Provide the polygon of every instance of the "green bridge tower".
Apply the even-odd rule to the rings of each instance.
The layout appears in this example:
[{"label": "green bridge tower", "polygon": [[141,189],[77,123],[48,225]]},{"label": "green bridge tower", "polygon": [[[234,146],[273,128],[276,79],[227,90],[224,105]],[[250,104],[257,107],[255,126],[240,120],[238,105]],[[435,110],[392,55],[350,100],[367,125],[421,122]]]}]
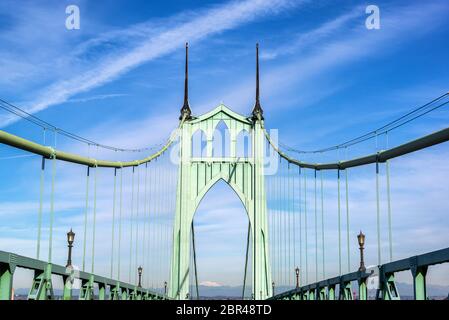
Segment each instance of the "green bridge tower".
[{"label": "green bridge tower", "polygon": [[[265,140],[263,128],[263,113],[259,100],[259,78],[258,47],[256,61],[256,101],[251,117],[246,117],[232,111],[222,104],[211,111],[198,117],[192,117],[188,101],[188,49],[186,45],[186,69],[184,101],[180,117],[183,121],[179,131],[179,154],[180,158],[177,191],[176,209],[173,236],[173,246],[169,287],[169,297],[176,299],[187,299],[189,290],[190,258],[193,217],[203,197],[219,180],[223,180],[235,191],[242,203],[248,215],[250,226],[252,269],[252,293],[255,299],[265,299],[272,296],[271,275],[271,270],[268,246],[268,227],[264,175],[264,160]],[[230,144],[229,149],[229,156],[213,157],[213,138],[215,129],[221,121],[225,123],[229,131]],[[202,130],[206,138],[206,149],[205,156],[194,157],[192,150],[192,137],[198,130]],[[243,157],[238,157],[236,153],[237,137],[242,131],[246,131],[251,138],[251,153]]]}]

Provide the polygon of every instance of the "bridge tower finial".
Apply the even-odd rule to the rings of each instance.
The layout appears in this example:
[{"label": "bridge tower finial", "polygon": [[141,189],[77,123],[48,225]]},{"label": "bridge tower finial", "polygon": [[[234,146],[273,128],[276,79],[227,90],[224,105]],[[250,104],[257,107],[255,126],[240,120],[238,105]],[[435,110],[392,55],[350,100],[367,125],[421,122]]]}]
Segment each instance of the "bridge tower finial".
[{"label": "bridge tower finial", "polygon": [[260,115],[261,120],[262,118],[263,120],[263,111],[260,104],[259,75],[259,45],[260,44],[256,43],[256,100],[255,105],[252,112],[253,118],[254,119],[258,119]]},{"label": "bridge tower finial", "polygon": [[183,106],[181,109],[180,120],[185,116],[186,121],[187,120],[191,119],[191,111],[188,100],[188,42],[186,42],[185,47],[185,71],[184,92],[184,101]]}]

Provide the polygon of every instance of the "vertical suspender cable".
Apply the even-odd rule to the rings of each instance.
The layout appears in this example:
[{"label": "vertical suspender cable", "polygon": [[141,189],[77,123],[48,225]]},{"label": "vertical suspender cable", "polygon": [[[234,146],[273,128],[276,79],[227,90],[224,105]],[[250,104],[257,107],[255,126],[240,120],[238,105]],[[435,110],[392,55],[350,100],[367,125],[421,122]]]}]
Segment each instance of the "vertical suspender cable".
[{"label": "vertical suspender cable", "polygon": [[337,187],[338,207],[338,244],[339,248],[338,249],[339,269],[339,274],[341,277],[342,273],[342,267],[341,250],[342,252],[341,243],[341,202],[340,197],[341,199],[340,192],[340,169],[337,169]]},{"label": "vertical suspender cable", "polygon": [[[266,177],[265,181],[266,189],[265,187],[265,192],[267,196],[267,211],[269,222],[268,220],[269,240],[269,249],[271,260],[271,264],[272,268],[271,269],[273,275],[274,270],[273,266],[274,258],[274,254],[273,241],[274,237],[273,228],[273,219],[272,208],[271,187],[271,177],[267,176]],[[244,297],[244,288],[242,291],[242,300]],[[245,277],[246,275],[246,271],[245,269],[244,272]],[[246,260],[245,262],[245,268],[246,270]],[[245,285],[245,280],[243,282]]]},{"label": "vertical suspender cable", "polygon": [[92,244],[92,262],[91,273],[94,273],[95,253],[96,230],[96,217],[97,197],[97,183],[98,167],[99,166],[95,165],[94,184],[94,198],[93,217],[93,225]]},{"label": "vertical suspender cable", "polygon": [[[41,171],[40,182],[40,198],[39,202],[38,223],[37,245],[36,252],[37,250],[36,259],[40,259],[40,254],[41,234],[42,222],[43,204],[44,190],[45,168],[45,157],[42,157]],[[43,143],[45,146],[46,142],[46,130],[44,127],[43,132]]]},{"label": "vertical suspender cable", "polygon": [[[157,246],[158,250],[157,259],[157,278],[158,284],[160,284],[161,278],[161,258],[162,254],[161,245],[161,205],[162,205],[161,198],[161,191],[158,187],[159,194],[158,192],[157,199],[157,207],[156,212],[158,224],[157,222]],[[157,170],[157,186],[161,186],[161,165],[159,157],[157,160],[158,169]]]},{"label": "vertical suspender cable", "polygon": [[147,215],[147,192],[148,166],[148,162],[146,162],[145,165],[145,169],[144,190],[144,204],[143,217],[144,221],[143,226],[143,231],[142,252],[142,262],[144,266],[145,270],[145,274],[144,283],[146,283],[145,279],[147,279],[147,275],[149,271],[149,270],[146,263],[146,242],[147,222],[148,222],[146,217]]},{"label": "vertical suspender cable", "polygon": [[246,249],[245,261],[244,274],[242,293],[242,300],[244,300],[245,294],[246,284],[247,272],[248,262],[249,252],[250,238],[251,226],[248,220],[247,242]]},{"label": "vertical suspender cable", "polygon": [[281,200],[281,180],[280,173],[278,170],[278,174],[276,176],[277,184],[276,182],[277,197],[276,201],[277,223],[277,243],[278,247],[277,254],[277,270],[278,274],[277,278],[278,285],[281,285],[282,265],[281,237],[282,235],[281,228],[282,224],[281,223],[281,204],[280,206]]},{"label": "vertical suspender cable", "polygon": [[304,171],[304,206],[305,232],[305,280],[307,285],[309,283],[308,272],[308,236],[307,217],[307,178],[306,171]]},{"label": "vertical suspender cable", "polygon": [[292,284],[291,279],[292,272],[290,271],[291,265],[291,225],[292,227],[291,218],[291,200],[290,193],[291,189],[290,184],[290,162],[288,162],[287,173],[287,184],[288,182],[287,191],[287,205],[288,207],[286,211],[287,216],[288,220],[288,267],[287,269],[289,282],[289,286]]},{"label": "vertical suspender cable", "polygon": [[318,227],[317,208],[317,171],[315,168],[314,173],[314,199],[315,227],[315,280],[317,283],[318,279]]},{"label": "vertical suspender cable", "polygon": [[380,230],[380,207],[379,188],[379,164],[376,160],[376,198],[377,224],[377,236],[378,256],[378,265],[381,265],[381,249]]},{"label": "vertical suspender cable", "polygon": [[299,258],[300,262],[300,281],[303,281],[304,270],[303,269],[303,262],[302,258],[303,254],[302,249],[303,245],[302,228],[302,202],[301,195],[302,197],[301,184],[301,167],[298,166],[298,184],[299,190],[298,188],[299,206],[299,228],[300,248]]},{"label": "vertical suspender cable", "polygon": [[39,261],[40,255],[41,233],[42,223],[43,202],[44,192],[44,188],[45,168],[45,157],[42,157],[41,169],[40,182],[40,198],[39,202],[38,223],[37,245],[36,259],[38,259]]},{"label": "vertical suspender cable", "polygon": [[151,203],[153,198],[151,193],[152,189],[152,187],[151,189],[152,183],[151,184],[153,174],[152,173],[152,168],[151,163],[150,161],[150,166],[149,173],[150,177],[148,179],[149,186],[148,187],[148,241],[147,251],[148,269],[148,280],[147,285],[148,287],[152,287],[153,268],[152,267],[152,258],[154,250],[151,250],[151,239],[152,235],[151,228]]},{"label": "vertical suspender cable", "polygon": [[284,238],[283,236],[284,244],[284,250],[283,248],[284,256],[284,283],[282,283],[286,286],[290,283],[289,278],[290,273],[288,271],[288,262],[287,251],[288,247],[287,220],[287,205],[288,203],[286,197],[286,184],[285,167],[283,170],[282,184],[283,188],[282,204],[283,203],[282,213],[283,221],[283,230]]},{"label": "vertical suspender cable", "polygon": [[155,178],[154,180],[155,171],[152,165],[150,168],[150,175],[149,198],[149,243],[148,248],[150,270],[150,281],[151,279],[150,287],[154,289],[154,260],[155,250],[153,249],[154,245],[154,225],[152,228],[152,221],[154,221],[154,193],[155,187],[153,187],[155,184]]},{"label": "vertical suspender cable", "polygon": [[[50,218],[49,239],[49,248],[48,263],[52,263],[52,253],[53,233],[54,211],[54,193],[55,185],[56,163],[56,157],[54,153],[53,153],[51,157],[52,159],[52,168],[51,185],[51,189],[50,210]],[[56,145],[57,133],[55,130],[54,135],[54,148],[56,148]]]},{"label": "vertical suspender cable", "polygon": [[280,229],[279,208],[279,171],[276,172],[275,181],[275,199],[276,229],[276,257],[275,261],[276,267],[276,281],[275,285],[279,285],[280,283],[280,272],[279,274],[280,268],[280,240],[279,242],[280,236]]},{"label": "vertical suspender cable", "polygon": [[325,278],[325,238],[324,219],[324,202],[323,183],[323,171],[320,171],[321,189],[321,223],[322,243],[322,267],[323,281]]},{"label": "vertical suspender cable", "polygon": [[199,300],[199,294],[198,279],[197,266],[196,259],[196,255],[195,238],[194,225],[192,220],[191,227],[192,237],[193,255],[194,270],[195,280],[195,284],[196,290],[197,300]]},{"label": "vertical suspender cable", "polygon": [[129,283],[132,283],[132,253],[133,233],[133,220],[134,200],[134,180],[135,166],[133,166],[132,169],[132,183],[131,190],[132,188],[131,203],[131,208],[130,227],[130,246],[129,269],[129,273],[128,280],[129,278]]},{"label": "vertical suspender cable", "polygon": [[348,274],[351,270],[350,253],[350,229],[349,208],[349,198],[348,191],[349,193],[348,184],[348,169],[345,169],[345,186],[346,206],[346,225],[347,255],[347,262]]},{"label": "vertical suspender cable", "polygon": [[[392,236],[391,206],[391,202],[390,183],[390,171],[389,160],[387,160],[386,163],[386,175],[387,191],[388,219],[389,242],[389,253],[390,263],[393,259]],[[387,150],[388,148],[388,131],[386,134],[387,146]]]},{"label": "vertical suspender cable", "polygon": [[111,235],[112,233],[111,240],[111,262],[110,273],[110,277],[113,278],[113,269],[114,259],[113,261],[114,255],[114,250],[115,230],[115,222],[116,194],[116,182],[117,170],[115,167],[114,172],[114,177],[113,196],[112,225],[112,230]]},{"label": "vertical suspender cable", "polygon": [[296,205],[295,196],[295,178],[290,172],[289,174],[290,180],[292,185],[290,187],[292,190],[292,199],[291,197],[292,205],[292,210],[291,214],[293,215],[293,268],[296,268],[296,214],[295,210],[296,208],[295,203]]},{"label": "vertical suspender cable", "polygon": [[53,231],[54,211],[54,194],[55,184],[56,164],[56,158],[54,154],[52,156],[52,167],[51,186],[51,190],[50,211],[50,215],[49,246],[49,253],[48,262],[51,263],[52,261],[52,251],[53,235]]},{"label": "vertical suspender cable", "polygon": [[[140,185],[140,168],[141,167],[137,166],[137,185],[136,206],[136,220],[135,218],[136,224],[136,232],[135,259],[135,269],[133,270],[137,270],[138,266],[138,252],[139,232],[139,205]],[[135,273],[135,280],[136,284],[138,280],[138,275],[136,271]]]},{"label": "vertical suspender cable", "polygon": [[121,276],[121,271],[120,273],[121,263],[121,249],[122,229],[122,202],[123,172],[123,168],[121,168],[120,171],[120,189],[119,194],[120,192],[119,209],[119,228],[118,247],[118,266],[117,271],[118,279],[120,282]]},{"label": "vertical suspender cable", "polygon": [[84,236],[83,245],[83,253],[82,270],[85,271],[85,261],[86,255],[87,235],[87,219],[88,211],[89,191],[89,180],[90,172],[90,168],[88,165],[87,169],[86,180],[86,195],[85,206],[84,225],[84,233],[83,238]]},{"label": "vertical suspender cable", "polygon": [[170,237],[169,229],[170,225],[171,207],[172,203],[170,195],[171,195],[170,189],[171,183],[171,178],[173,170],[170,166],[170,154],[167,150],[166,155],[167,177],[168,175],[169,179],[167,179],[166,188],[166,207],[165,230],[165,240],[164,238],[166,248],[165,253],[165,281],[169,280],[170,257],[170,242],[169,235]]}]

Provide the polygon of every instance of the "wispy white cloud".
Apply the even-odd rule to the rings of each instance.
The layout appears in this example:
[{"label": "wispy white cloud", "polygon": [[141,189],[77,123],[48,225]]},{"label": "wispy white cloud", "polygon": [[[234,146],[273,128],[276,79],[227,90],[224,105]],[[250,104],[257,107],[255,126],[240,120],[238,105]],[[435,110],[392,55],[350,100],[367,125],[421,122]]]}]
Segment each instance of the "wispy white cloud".
[{"label": "wispy white cloud", "polygon": [[91,101],[109,99],[113,98],[129,96],[129,94],[119,93],[115,93],[113,94],[108,94],[96,95],[83,98],[73,98],[66,101],[66,102],[73,103],[81,103]]},{"label": "wispy white cloud", "polygon": [[[183,46],[184,41],[194,42],[252,21],[271,15],[276,14],[305,1],[298,1],[277,0],[273,1],[263,0],[248,0],[243,2],[233,2],[192,13],[184,20],[161,29],[158,33],[148,36],[130,47],[128,42],[126,48],[119,48],[118,53],[114,55],[109,55],[91,63],[86,71],[76,76],[57,81],[41,91],[37,99],[28,103],[27,111],[34,113],[45,109],[50,106],[64,102],[74,95],[87,91],[113,80],[132,69],[144,63],[177,50]],[[103,42],[108,36],[104,36],[97,39],[90,40],[77,54],[82,55],[86,48]],[[126,30],[118,32],[122,37],[142,35],[138,28],[132,27],[128,34]],[[13,122],[13,117],[2,125]]]},{"label": "wispy white cloud", "polygon": [[328,21],[318,27],[307,32],[302,32],[294,36],[286,43],[275,48],[266,50],[261,53],[260,57],[267,60],[276,59],[284,55],[293,54],[300,54],[304,50],[308,49],[312,46],[327,40],[328,38],[340,34],[341,36],[343,29],[348,29],[348,25],[356,20],[361,18],[364,11],[364,7],[358,6],[348,12],[336,17],[335,19]]}]

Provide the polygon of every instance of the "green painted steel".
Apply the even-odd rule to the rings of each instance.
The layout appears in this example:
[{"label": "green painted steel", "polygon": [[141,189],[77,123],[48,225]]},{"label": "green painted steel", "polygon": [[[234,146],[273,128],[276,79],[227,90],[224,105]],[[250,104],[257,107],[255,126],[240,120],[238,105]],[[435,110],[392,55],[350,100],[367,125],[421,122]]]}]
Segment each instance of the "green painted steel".
[{"label": "green painted steel", "polygon": [[52,272],[52,264],[47,264],[43,270],[36,270],[34,275],[33,282],[28,295],[28,300],[50,300],[54,299],[53,287],[51,278]]},{"label": "green painted steel", "polygon": [[382,269],[384,268],[380,267],[381,271],[379,281],[379,288],[377,292],[377,299],[388,300],[400,300],[400,297],[399,292],[396,286],[394,275],[394,273],[385,273]]},{"label": "green painted steel", "polygon": [[66,269],[68,269],[69,275],[67,275],[63,276],[64,289],[63,290],[63,300],[72,300],[72,290],[74,279],[74,272],[73,268],[69,267]]},{"label": "green painted steel", "polygon": [[106,284],[102,283],[99,283],[98,285],[99,289],[99,293],[98,296],[99,300],[106,300]]},{"label": "green painted steel", "polygon": [[335,285],[329,285],[328,290],[328,300],[335,300]]},{"label": "green painted steel", "polygon": [[[378,267],[379,271],[379,287],[376,296],[377,299],[388,300],[400,300],[400,295],[395,283],[395,273],[407,270],[411,271],[414,281],[415,300],[421,300],[426,299],[426,275],[428,267],[434,265],[441,264],[449,262],[449,248],[443,249],[387,263]],[[359,299],[364,300],[368,299],[366,282],[371,273],[364,271],[357,271],[321,281],[317,283],[307,285],[285,292],[278,294],[268,299],[273,300],[284,299],[299,294],[306,294],[309,290],[317,288],[327,288],[327,300],[333,300],[336,298],[335,293],[336,284],[340,285],[340,290],[339,299],[353,299],[351,285],[351,281],[357,281],[359,286]]]},{"label": "green painted steel", "polygon": [[13,275],[15,270],[16,265],[13,263],[8,263],[0,262],[0,300],[10,300],[12,296]]},{"label": "green painted steel", "polygon": [[415,300],[425,300],[427,299],[426,286],[426,277],[428,266],[416,267],[415,266],[411,268],[411,270],[413,278],[414,292],[414,296]]},{"label": "green painted steel", "polygon": [[359,290],[359,300],[367,300],[368,298],[368,291],[367,287],[366,278],[358,280]]},{"label": "green painted steel", "polygon": [[[225,181],[237,194],[247,212],[251,228],[252,258],[252,288],[255,299],[265,299],[272,296],[271,275],[271,269],[268,248],[268,227],[264,177],[264,143],[263,122],[259,120],[253,120],[240,115],[232,111],[223,105],[199,117],[184,122],[180,129],[180,159],[178,179],[177,198],[173,237],[173,246],[169,287],[169,296],[176,299],[186,299],[189,289],[191,226],[196,209],[207,192],[220,180]],[[230,140],[229,155],[218,157],[213,157],[213,138],[215,129],[220,121],[224,121],[229,131]],[[236,149],[237,136],[244,130],[251,134],[252,150],[251,156],[237,158]],[[207,140],[205,156],[195,157],[192,153],[192,137],[197,130],[203,130]]]},{"label": "green painted steel", "polygon": [[300,161],[290,157],[281,151],[274,143],[271,139],[267,131],[265,131],[265,135],[270,144],[282,158],[300,167],[319,170],[343,170],[349,168],[361,166],[369,164],[373,164],[377,162],[382,163],[394,158],[420,150],[445,142],[449,141],[449,127],[398,146],[387,150],[364,156],[344,161],[341,161],[333,163],[309,163]]},{"label": "green painted steel", "polygon": [[347,281],[340,284],[340,300],[354,300],[351,281]]},{"label": "green painted steel", "polygon": [[[334,170],[338,169],[343,170],[347,168],[355,167],[378,162],[382,162],[438,144],[449,141],[449,127],[415,140],[411,141],[390,149],[362,157],[334,163],[306,163],[290,157],[281,151],[271,140],[264,128],[264,133],[267,138],[274,149],[278,152],[280,156],[288,161],[301,167],[319,170]],[[176,135],[171,136],[165,145],[157,152],[143,159],[131,161],[119,161],[99,160],[92,158],[84,157],[80,155],[57,150],[51,147],[42,145],[0,130],[0,143],[49,158],[54,157],[59,160],[75,163],[92,167],[96,166],[100,167],[119,168],[137,166],[151,161],[157,158],[167,150],[176,139]],[[182,127],[184,120],[181,120],[179,128]]]},{"label": "green painted steel", "polygon": [[80,291],[80,299],[85,300],[90,300],[96,298],[93,293],[93,288],[96,283],[99,288],[99,299],[107,299],[106,292],[106,288],[110,287],[110,292],[115,293],[114,299],[121,297],[122,300],[127,300],[130,295],[128,294],[131,290],[137,295],[141,297],[147,296],[151,299],[162,300],[169,299],[166,296],[156,293],[144,288],[138,288],[134,285],[118,282],[115,280],[92,274],[81,271],[76,271],[72,268],[58,265],[50,264],[44,261],[22,256],[12,253],[0,251],[0,300],[10,300],[12,296],[12,286],[14,271],[18,267],[35,271],[32,285],[28,297],[31,300],[44,300],[55,299],[51,279],[52,275],[58,276],[62,277],[64,284],[62,299],[67,300],[73,299],[72,290],[73,280],[80,279],[83,285]]}]

